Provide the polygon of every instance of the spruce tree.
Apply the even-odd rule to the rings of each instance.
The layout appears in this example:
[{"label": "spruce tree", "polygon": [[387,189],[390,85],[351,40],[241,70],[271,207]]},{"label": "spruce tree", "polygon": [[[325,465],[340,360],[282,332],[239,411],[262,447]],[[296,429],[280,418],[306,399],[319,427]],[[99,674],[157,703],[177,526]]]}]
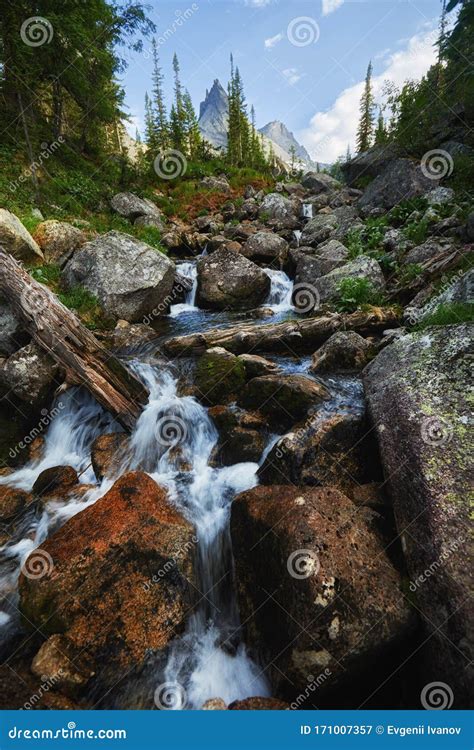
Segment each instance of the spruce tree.
[{"label": "spruce tree", "polygon": [[174,85],[174,102],[171,109],[170,116],[170,123],[171,139],[173,148],[182,151],[186,151],[185,136],[185,113],[183,99],[183,94],[180,76],[180,67],[176,52],[173,57]]},{"label": "spruce tree", "polygon": [[374,140],[375,144],[380,145],[387,143],[388,138],[383,115],[382,109],[383,108],[379,107],[379,112],[377,120],[377,125],[376,127]]},{"label": "spruce tree", "polygon": [[192,102],[189,92],[186,90],[183,95],[184,126],[185,134],[187,155],[191,158],[196,158],[200,152],[201,138],[197,117]]},{"label": "spruce tree", "polygon": [[158,52],[155,38],[152,41],[153,65],[153,72],[152,76],[153,86],[152,92],[153,96],[153,114],[156,138],[159,149],[163,150],[167,148],[169,144],[169,126],[163,92],[163,75],[159,63]]},{"label": "spruce tree", "polygon": [[357,147],[359,153],[366,151],[371,147],[374,127],[374,100],[372,88],[372,63],[369,62],[365,80],[364,90],[361,98],[360,107],[360,119],[357,136]]}]

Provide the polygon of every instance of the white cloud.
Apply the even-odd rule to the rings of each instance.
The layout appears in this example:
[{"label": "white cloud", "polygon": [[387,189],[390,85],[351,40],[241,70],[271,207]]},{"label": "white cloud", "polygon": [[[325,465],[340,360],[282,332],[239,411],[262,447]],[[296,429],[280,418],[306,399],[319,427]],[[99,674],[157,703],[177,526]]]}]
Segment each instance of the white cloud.
[{"label": "white cloud", "polygon": [[322,0],[322,12],[323,16],[328,15],[336,10],[344,4],[344,0]]},{"label": "white cloud", "polygon": [[[345,155],[348,143],[353,153],[355,149],[356,135],[359,117],[359,105],[364,83],[361,81],[343,91],[328,110],[317,112],[311,119],[309,127],[299,133],[299,139],[306,147],[314,159],[325,163],[335,161],[339,155]],[[408,79],[419,79],[436,60],[436,51],[433,44],[438,32],[434,30],[413,36],[408,42],[406,48],[390,55],[381,74],[373,77],[373,88],[376,101],[381,101],[385,80],[400,86]]]},{"label": "white cloud", "polygon": [[264,45],[266,49],[271,49],[283,39],[283,33],[279,33],[274,36],[264,40]]},{"label": "white cloud", "polygon": [[261,8],[265,7],[274,1],[272,0],[245,0],[245,5],[250,7]]},{"label": "white cloud", "polygon": [[282,73],[289,85],[294,86],[303,76],[298,72],[297,68],[287,68],[282,70]]}]

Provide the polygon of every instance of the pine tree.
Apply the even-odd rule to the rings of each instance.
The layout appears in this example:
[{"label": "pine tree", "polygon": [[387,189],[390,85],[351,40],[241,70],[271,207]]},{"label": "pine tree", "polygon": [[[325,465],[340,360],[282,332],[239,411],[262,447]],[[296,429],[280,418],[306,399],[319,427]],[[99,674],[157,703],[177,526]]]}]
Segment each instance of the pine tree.
[{"label": "pine tree", "polygon": [[146,91],[145,98],[145,142],[148,148],[152,152],[158,152],[158,144],[152,102],[147,92]]},{"label": "pine tree", "polygon": [[365,80],[364,90],[361,98],[360,107],[360,114],[361,114],[357,136],[357,147],[359,153],[366,151],[370,148],[372,141],[374,126],[374,100],[372,88],[372,63],[369,62]]},{"label": "pine tree", "polygon": [[171,109],[170,116],[170,123],[171,139],[173,148],[182,151],[186,151],[185,136],[185,113],[183,99],[183,94],[180,76],[180,67],[176,52],[173,57],[174,85],[174,102]]},{"label": "pine tree", "polygon": [[153,65],[153,71],[152,75],[153,87],[152,91],[153,97],[153,116],[155,128],[156,139],[159,150],[163,150],[167,148],[169,144],[169,127],[163,92],[163,75],[159,63],[158,53],[156,41],[154,38],[152,41]]},{"label": "pine tree", "polygon": [[375,144],[380,145],[387,143],[388,139],[388,136],[383,115],[382,107],[379,107],[379,112],[377,120],[377,124],[375,132],[374,140]]},{"label": "pine tree", "polygon": [[346,163],[350,161],[352,157],[349,143],[347,146],[346,153],[346,157],[345,159]]},{"label": "pine tree", "polygon": [[183,95],[184,126],[186,145],[186,149],[187,155],[191,158],[196,158],[200,150],[201,142],[201,136],[197,118],[189,92],[186,90]]}]

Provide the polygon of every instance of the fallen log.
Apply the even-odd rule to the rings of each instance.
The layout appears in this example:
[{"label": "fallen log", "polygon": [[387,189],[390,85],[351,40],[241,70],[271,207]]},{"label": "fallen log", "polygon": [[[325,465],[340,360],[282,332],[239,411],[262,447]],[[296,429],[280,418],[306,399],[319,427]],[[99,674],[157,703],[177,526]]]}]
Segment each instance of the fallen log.
[{"label": "fallen log", "polygon": [[32,278],[12,256],[0,247],[0,294],[9,301],[14,312],[34,341],[56,361],[65,373],[67,384],[85,386],[98,402],[114,415],[126,430],[131,430],[148,399],[148,391],[138,378],[99,342],[93,334],[80,321],[49,289]]},{"label": "fallen log", "polygon": [[163,349],[168,356],[179,357],[201,354],[208,348],[219,346],[237,354],[259,351],[268,352],[283,352],[287,354],[311,353],[337,331],[352,330],[364,335],[369,335],[390,327],[397,327],[399,323],[397,314],[393,308],[371,308],[370,311],[360,311],[350,314],[332,314],[274,324],[249,324],[223,329],[212,329],[201,333],[197,333],[171,338],[164,342]]}]

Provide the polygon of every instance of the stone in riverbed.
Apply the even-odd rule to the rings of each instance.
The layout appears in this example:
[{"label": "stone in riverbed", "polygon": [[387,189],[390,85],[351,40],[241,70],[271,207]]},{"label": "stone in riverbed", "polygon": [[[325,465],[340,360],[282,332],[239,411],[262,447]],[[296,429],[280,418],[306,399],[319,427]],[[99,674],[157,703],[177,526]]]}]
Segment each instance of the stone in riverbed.
[{"label": "stone in riverbed", "polygon": [[157,206],[150,200],[141,198],[130,192],[124,192],[115,195],[111,200],[111,206],[113,211],[133,222],[140,216],[151,216],[161,220],[161,213]]},{"label": "stone in riverbed", "polygon": [[38,407],[45,403],[46,399],[51,393],[58,370],[58,367],[52,358],[33,342],[13,353],[5,362],[0,369],[0,385],[15,396],[21,401],[32,406]]},{"label": "stone in riverbed", "polygon": [[364,439],[367,431],[364,414],[339,413],[320,419],[317,412],[304,422],[296,425],[273,446],[259,470],[258,475],[262,484],[278,485],[283,484],[319,486],[331,485],[347,493],[351,490],[354,482],[366,482],[370,477],[370,469],[377,459],[369,438]]},{"label": "stone in riverbed", "polygon": [[197,362],[195,380],[198,391],[198,397],[205,403],[213,405],[227,403],[234,400],[243,387],[246,379],[245,365],[237,356],[220,347],[215,347],[207,350]]},{"label": "stone in riverbed", "polygon": [[372,344],[354,331],[339,331],[332,335],[313,355],[310,370],[315,373],[322,372],[330,372],[360,370],[367,364],[370,358],[373,348]]},{"label": "stone in riverbed", "polygon": [[311,190],[312,193],[316,195],[322,192],[334,191],[343,188],[342,184],[337,180],[326,173],[316,172],[308,172],[301,178],[301,183],[306,190]]},{"label": "stone in riverbed", "polygon": [[258,462],[264,450],[266,442],[266,423],[264,418],[257,414],[248,413],[238,409],[220,405],[209,408],[209,413],[219,432],[219,441],[216,447],[216,457],[224,465],[230,466],[241,462]]},{"label": "stone in riverbed", "polygon": [[470,533],[472,525],[470,499],[472,499],[470,425],[472,418],[467,396],[472,378],[472,340],[474,329],[472,323],[430,328],[398,338],[380,353],[363,372],[369,411],[376,429],[381,458],[411,581],[410,588],[423,618],[427,637],[425,679],[446,682],[454,694],[456,708],[468,708],[472,675],[472,659],[474,652],[474,613],[468,597],[474,593],[472,573],[474,553]]},{"label": "stone in riverbed", "polygon": [[289,710],[290,706],[285,702],[275,698],[259,697],[250,697],[242,700],[237,700],[228,705],[228,710]]},{"label": "stone in riverbed", "polygon": [[226,248],[220,248],[207,257],[198,261],[197,268],[198,277],[197,296],[197,303],[199,307],[215,309],[244,310],[259,306],[269,294],[270,288],[270,279],[265,272],[252,262],[238,253]]},{"label": "stone in riverbed", "polygon": [[37,478],[33,486],[33,492],[37,497],[59,495],[63,492],[69,493],[72,487],[78,484],[78,476],[76,470],[70,466],[56,466],[43,470]]},{"label": "stone in riverbed", "polygon": [[274,662],[274,688],[286,683],[287,690],[296,696],[307,688],[309,674],[318,675],[326,669],[329,677],[318,686],[318,695],[345,682],[357,684],[357,678],[371,660],[375,662],[393,649],[410,633],[413,620],[410,608],[400,589],[402,581],[379,540],[362,518],[360,510],[340,492],[332,488],[268,487],[259,486],[238,496],[232,505],[231,530],[241,616],[245,626],[246,642],[260,653],[264,663]]},{"label": "stone in riverbed", "polygon": [[132,471],[118,480],[105,496],[72,518],[31,554],[24,564],[25,570],[39,558],[46,563],[42,577],[20,576],[20,607],[27,627],[39,628],[44,635],[61,634],[67,636],[78,650],[86,649],[93,661],[97,682],[102,687],[116,683],[133,667],[139,667],[150,653],[163,648],[183,629],[192,610],[193,570],[194,528],[169,504],[166,491],[145,474]]},{"label": "stone in riverbed", "polygon": [[276,426],[281,426],[293,424],[305,416],[311,407],[315,407],[329,397],[329,392],[323,384],[302,375],[277,375],[260,376],[249,381],[242,392],[240,402],[244,408],[257,410],[269,418],[270,422]]},{"label": "stone in riverbed", "polygon": [[86,652],[80,652],[68,638],[62,635],[55,634],[45,641],[34,658],[31,667],[33,674],[40,678],[42,682],[51,683],[53,689],[58,690],[65,695],[72,698],[77,698],[84,689],[94,673],[93,666]]},{"label": "stone in riverbed", "polygon": [[298,223],[297,215],[298,213],[299,201],[295,202],[277,193],[269,193],[264,198],[260,205],[259,216],[262,221],[270,221],[274,224],[281,227],[293,228],[297,227]]},{"label": "stone in riverbed", "polygon": [[44,261],[44,257],[40,248],[33,238],[18,218],[8,210],[0,208],[0,243],[11,256],[12,254],[15,259],[29,263],[35,262],[38,263]]},{"label": "stone in riverbed", "polygon": [[157,250],[129,235],[112,231],[82,246],[67,263],[62,274],[62,280],[66,287],[82,286],[95,296],[106,313],[115,318],[121,318],[131,322],[138,322],[150,314],[157,317],[166,313],[170,302],[175,276],[175,264]]},{"label": "stone in riverbed", "polygon": [[251,235],[242,247],[241,254],[245,257],[257,262],[275,263],[278,267],[285,263],[288,251],[288,243],[275,233],[266,231],[260,231]]},{"label": "stone in riverbed", "polygon": [[377,261],[367,256],[361,255],[354,260],[336,268],[328,274],[317,279],[315,286],[318,291],[321,302],[337,299],[339,295],[339,285],[342,280],[346,278],[363,278],[367,279],[375,290],[380,292],[385,289],[385,281],[381,267]]},{"label": "stone in riverbed", "polygon": [[72,255],[74,251],[85,243],[87,238],[84,232],[68,223],[54,220],[50,220],[40,223],[34,233],[33,237],[43,251],[46,263],[56,264],[62,267]]},{"label": "stone in riverbed", "polygon": [[92,444],[91,451],[91,461],[94,472],[98,481],[102,481],[105,476],[111,478],[116,476],[126,456],[130,441],[129,437],[122,431],[117,433],[108,433],[97,437]]},{"label": "stone in riverbed", "polygon": [[35,500],[32,495],[16,487],[2,484],[0,487],[0,519],[3,521],[10,519],[22,512],[29,505]]}]

